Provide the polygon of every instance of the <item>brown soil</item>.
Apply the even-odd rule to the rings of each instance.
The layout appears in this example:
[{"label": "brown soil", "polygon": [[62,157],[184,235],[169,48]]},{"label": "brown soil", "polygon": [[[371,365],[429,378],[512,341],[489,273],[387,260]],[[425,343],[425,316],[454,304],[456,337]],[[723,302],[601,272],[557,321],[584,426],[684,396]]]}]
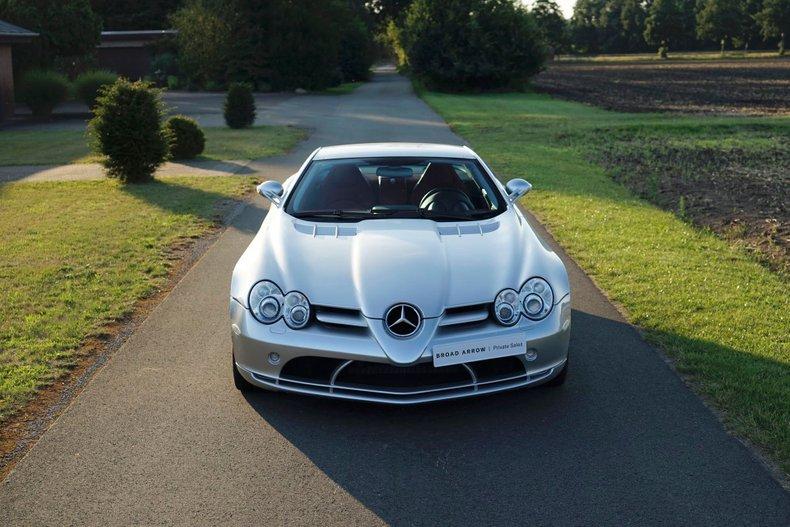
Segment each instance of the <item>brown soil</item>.
[{"label": "brown soil", "polygon": [[613,172],[615,178],[643,197],[701,226],[709,228],[723,237],[742,245],[753,252],[758,259],[786,276],[790,276],[790,172],[790,150],[786,139],[776,138],[777,147],[752,153],[741,149],[674,147],[654,143],[649,147],[640,142],[632,147],[623,147],[623,143],[615,143],[599,151],[596,160]]},{"label": "brown soil", "polygon": [[702,61],[584,62],[554,62],[534,80],[535,89],[557,96],[620,111],[637,112],[661,111],[703,113],[732,113],[754,115],[790,114],[790,57],[771,59]]}]

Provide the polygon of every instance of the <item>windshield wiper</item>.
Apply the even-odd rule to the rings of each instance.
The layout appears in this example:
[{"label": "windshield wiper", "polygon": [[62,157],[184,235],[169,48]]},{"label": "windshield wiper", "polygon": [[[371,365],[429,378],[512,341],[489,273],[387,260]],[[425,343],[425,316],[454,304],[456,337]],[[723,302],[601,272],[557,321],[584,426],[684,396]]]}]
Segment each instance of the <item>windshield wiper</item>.
[{"label": "windshield wiper", "polygon": [[421,208],[419,211],[421,217],[427,219],[438,220],[461,221],[468,221],[479,218],[482,218],[491,214],[496,211],[481,209],[472,210],[462,213],[453,213],[435,212]]},{"label": "windshield wiper", "polygon": [[353,210],[331,209],[321,209],[319,210],[313,210],[301,211],[292,213],[292,216],[302,219],[309,218],[350,218],[371,217],[371,210]]}]

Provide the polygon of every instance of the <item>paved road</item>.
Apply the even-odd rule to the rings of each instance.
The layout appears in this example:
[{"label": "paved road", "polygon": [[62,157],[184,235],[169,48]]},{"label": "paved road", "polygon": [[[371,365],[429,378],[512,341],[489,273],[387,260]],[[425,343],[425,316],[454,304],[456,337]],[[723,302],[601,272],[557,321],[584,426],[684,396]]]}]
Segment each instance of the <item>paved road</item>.
[{"label": "paved road", "polygon": [[[568,261],[574,292],[572,368],[567,384],[559,389],[538,389],[415,408],[392,408],[328,401],[283,394],[253,394],[246,399],[232,388],[229,366],[228,284],[232,266],[262,220],[266,205],[249,206],[101,371],[0,486],[0,525],[51,524],[160,524],[475,525],[789,525],[790,498],[741,444],[726,434],[720,424],[661,359],[618,314],[577,267]],[[257,166],[271,177],[287,176],[314,145],[369,140],[410,140],[459,142],[435,114],[411,94],[404,79],[386,73],[348,97],[291,98],[278,108],[294,122],[315,128],[315,135],[292,155]]]}]

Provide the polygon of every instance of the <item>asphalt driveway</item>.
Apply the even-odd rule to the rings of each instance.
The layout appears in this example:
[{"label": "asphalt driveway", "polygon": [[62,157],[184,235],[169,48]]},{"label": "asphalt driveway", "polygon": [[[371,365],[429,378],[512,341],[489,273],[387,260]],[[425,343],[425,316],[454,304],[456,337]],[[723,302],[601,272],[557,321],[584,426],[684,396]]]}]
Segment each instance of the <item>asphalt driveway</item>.
[{"label": "asphalt driveway", "polygon": [[[790,497],[741,443],[727,434],[714,416],[566,256],[574,293],[571,372],[564,388],[520,391],[471,400],[411,408],[392,408],[265,393],[244,397],[232,388],[227,303],[231,269],[266,214],[264,201],[248,207],[106,365],[0,486],[0,525],[63,524],[407,525],[790,525]],[[438,117],[411,93],[407,80],[387,71],[349,96],[289,97],[270,110],[269,119],[312,128],[314,134],[291,155],[251,165],[272,179],[292,174],[314,146],[349,142],[402,140],[461,143]]]}]

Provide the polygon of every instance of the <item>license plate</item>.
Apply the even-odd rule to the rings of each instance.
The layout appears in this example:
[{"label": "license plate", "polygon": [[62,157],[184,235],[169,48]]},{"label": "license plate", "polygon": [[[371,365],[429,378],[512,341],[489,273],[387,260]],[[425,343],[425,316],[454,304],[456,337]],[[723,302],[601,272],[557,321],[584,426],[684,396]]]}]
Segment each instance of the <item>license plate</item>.
[{"label": "license plate", "polygon": [[514,333],[509,335],[437,345],[433,346],[432,350],[434,367],[438,367],[496,358],[518,355],[526,353],[527,341],[523,333]]}]

